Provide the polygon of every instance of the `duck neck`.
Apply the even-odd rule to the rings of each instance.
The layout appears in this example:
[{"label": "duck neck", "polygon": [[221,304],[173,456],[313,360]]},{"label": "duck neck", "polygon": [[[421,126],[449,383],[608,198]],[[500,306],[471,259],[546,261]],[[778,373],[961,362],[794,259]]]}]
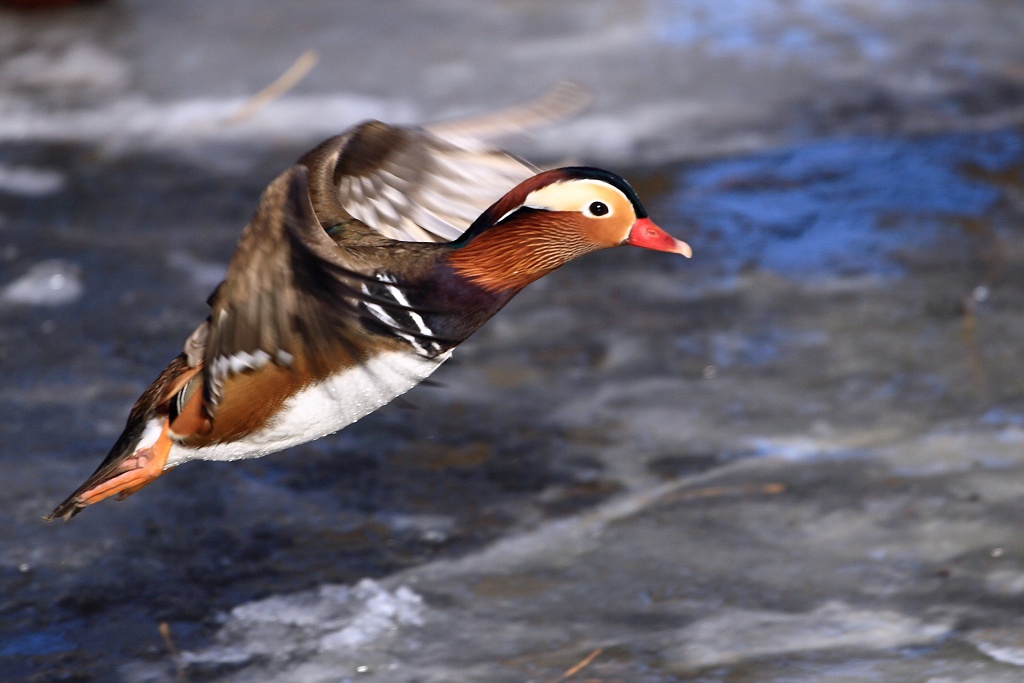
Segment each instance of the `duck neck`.
[{"label": "duck neck", "polygon": [[540,278],[576,257],[595,249],[596,245],[585,240],[579,232],[564,229],[557,214],[546,211],[519,210],[514,218],[482,229],[474,225],[462,239],[451,243],[447,261],[456,274],[488,292],[495,293],[507,292],[513,295],[530,283]]}]

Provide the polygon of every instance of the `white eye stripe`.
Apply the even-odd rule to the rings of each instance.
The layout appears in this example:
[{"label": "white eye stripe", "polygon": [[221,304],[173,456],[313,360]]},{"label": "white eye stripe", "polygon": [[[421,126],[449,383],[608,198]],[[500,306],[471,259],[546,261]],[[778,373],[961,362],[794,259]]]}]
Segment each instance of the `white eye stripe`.
[{"label": "white eye stripe", "polygon": [[[604,216],[611,215],[615,205],[632,206],[631,200],[619,189],[603,181],[590,178],[557,182],[535,190],[528,195],[522,205],[512,211],[525,207],[554,211],[576,211],[591,217],[601,217],[590,209],[595,202],[603,204],[609,211]],[[506,218],[508,213],[501,217]]]},{"label": "white eye stripe", "polygon": [[[590,218],[609,217],[614,215],[614,211],[610,205],[598,199],[587,201],[578,211]],[[559,210],[555,207],[524,203],[503,214],[495,223],[501,222],[517,211],[524,208],[552,211]],[[599,210],[597,206],[603,207]]]},{"label": "white eye stripe", "polygon": [[499,223],[507,218],[512,214],[521,209],[525,208],[539,210],[546,210],[548,211],[557,210],[549,206],[536,205],[528,203],[523,203],[502,215],[495,223]]}]

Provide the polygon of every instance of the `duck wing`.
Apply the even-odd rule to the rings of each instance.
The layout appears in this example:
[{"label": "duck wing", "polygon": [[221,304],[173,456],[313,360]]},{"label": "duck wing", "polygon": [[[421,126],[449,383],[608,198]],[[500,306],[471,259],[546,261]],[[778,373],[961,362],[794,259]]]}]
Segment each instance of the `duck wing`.
[{"label": "duck wing", "polygon": [[299,161],[309,169],[310,194],[315,211],[325,229],[352,217],[392,239],[407,241],[450,241],[459,237],[485,209],[522,181],[538,172],[536,167],[498,148],[498,142],[509,137],[572,115],[589,101],[581,88],[563,83],[532,102],[483,116],[419,127],[395,126],[376,121],[368,121],[323,142]]}]

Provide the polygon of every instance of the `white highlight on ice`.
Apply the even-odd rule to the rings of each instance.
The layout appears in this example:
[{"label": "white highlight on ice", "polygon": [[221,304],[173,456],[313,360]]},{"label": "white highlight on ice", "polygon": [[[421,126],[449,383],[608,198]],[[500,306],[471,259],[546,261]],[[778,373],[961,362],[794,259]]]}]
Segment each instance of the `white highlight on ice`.
[{"label": "white highlight on ice", "polygon": [[43,196],[55,193],[63,189],[65,182],[64,175],[55,170],[24,167],[14,167],[0,164],[0,191],[31,196]]},{"label": "white highlight on ice", "polygon": [[325,585],[314,590],[296,594],[277,596],[241,605],[232,610],[225,625],[217,637],[221,644],[196,652],[182,653],[184,663],[207,663],[240,664],[260,656],[283,662],[299,649],[307,651],[311,642],[322,652],[336,654],[388,640],[401,630],[423,625],[426,609],[422,597],[404,585],[390,591],[372,579],[363,579],[354,586]]},{"label": "white highlight on ice", "polygon": [[81,297],[84,288],[77,267],[69,262],[57,259],[44,261],[35,265],[24,275],[0,290],[0,301],[13,304],[47,306],[54,306],[72,303]]}]

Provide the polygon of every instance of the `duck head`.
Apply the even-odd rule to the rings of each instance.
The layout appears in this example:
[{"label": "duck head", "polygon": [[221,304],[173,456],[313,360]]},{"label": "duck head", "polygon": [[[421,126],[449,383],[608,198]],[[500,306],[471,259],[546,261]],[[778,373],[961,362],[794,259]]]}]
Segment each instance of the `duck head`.
[{"label": "duck head", "polygon": [[588,167],[566,167],[543,172],[522,182],[483,213],[458,241],[453,242],[449,262],[456,273],[490,291],[517,290],[581,255],[610,247],[629,245],[691,257],[692,251],[688,244],[669,235],[651,221],[632,187],[619,176],[604,170]]}]

